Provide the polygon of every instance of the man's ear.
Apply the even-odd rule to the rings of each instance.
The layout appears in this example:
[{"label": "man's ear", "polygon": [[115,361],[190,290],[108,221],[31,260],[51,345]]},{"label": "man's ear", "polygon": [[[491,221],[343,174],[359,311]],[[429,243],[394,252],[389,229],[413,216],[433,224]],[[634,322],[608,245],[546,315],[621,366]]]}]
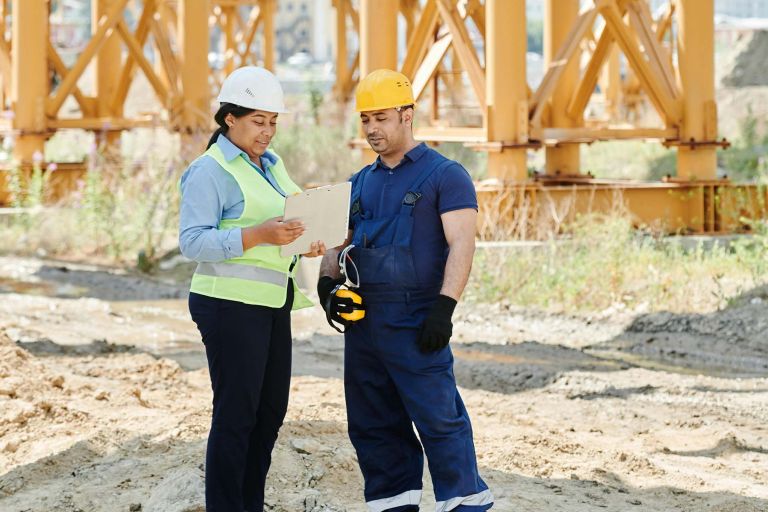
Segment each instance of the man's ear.
[{"label": "man's ear", "polygon": [[414,114],[414,110],[410,108],[409,109],[405,109],[402,114],[403,118],[403,122],[408,126],[412,126],[413,122]]}]

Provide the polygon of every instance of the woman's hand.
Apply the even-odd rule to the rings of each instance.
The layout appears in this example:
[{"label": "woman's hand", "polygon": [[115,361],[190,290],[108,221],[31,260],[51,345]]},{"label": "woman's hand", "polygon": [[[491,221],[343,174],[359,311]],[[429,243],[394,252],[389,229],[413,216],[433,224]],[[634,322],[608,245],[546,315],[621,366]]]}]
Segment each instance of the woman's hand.
[{"label": "woman's hand", "polygon": [[276,245],[280,246],[289,244],[298,238],[305,230],[304,224],[299,220],[283,221],[283,216],[270,219],[260,224],[242,229],[243,247],[245,251],[257,245],[264,244]]},{"label": "woman's hand", "polygon": [[301,256],[306,257],[314,257],[323,256],[326,251],[326,247],[322,241],[318,241],[311,244],[310,251],[301,255]]}]

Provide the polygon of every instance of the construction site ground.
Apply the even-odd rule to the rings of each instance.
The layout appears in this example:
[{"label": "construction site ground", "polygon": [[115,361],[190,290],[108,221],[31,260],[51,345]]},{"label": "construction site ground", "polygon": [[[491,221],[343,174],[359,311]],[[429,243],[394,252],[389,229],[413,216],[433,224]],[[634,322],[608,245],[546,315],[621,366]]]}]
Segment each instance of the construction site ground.
[{"label": "construction site ground", "polygon": [[[461,304],[457,311],[453,344],[457,380],[471,417],[481,473],[496,496],[496,511],[688,511],[745,512],[768,511],[768,290],[754,289],[724,310],[698,314],[644,313],[610,310],[589,316],[548,313],[502,305]],[[186,286],[183,280],[148,278],[111,268],[4,256],[0,260],[0,509],[4,512],[146,511],[185,512],[204,511],[204,454],[210,418],[211,393],[203,345],[186,309]],[[294,313],[294,364],[289,411],[278,440],[267,485],[267,510],[289,512],[364,511],[361,476],[347,435],[343,387],[343,337],[328,327],[318,307]],[[426,471],[422,510],[434,510],[431,486]]]}]

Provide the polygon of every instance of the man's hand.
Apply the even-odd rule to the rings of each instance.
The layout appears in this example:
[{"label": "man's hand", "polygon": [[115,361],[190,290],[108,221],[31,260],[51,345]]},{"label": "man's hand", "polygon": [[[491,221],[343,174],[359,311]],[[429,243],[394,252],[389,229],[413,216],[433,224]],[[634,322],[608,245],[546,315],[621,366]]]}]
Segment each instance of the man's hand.
[{"label": "man's hand", "polygon": [[326,252],[326,248],[324,242],[320,241],[312,242],[309,252],[301,254],[301,256],[306,257],[314,257],[323,256]]},{"label": "man's hand", "polygon": [[354,310],[354,303],[352,299],[348,297],[339,297],[335,295],[331,296],[332,292],[336,287],[345,283],[346,279],[342,277],[335,279],[328,276],[321,276],[317,285],[317,290],[320,303],[330,319],[345,326],[349,325],[350,322],[341,317],[340,314],[345,313],[352,313]]},{"label": "man's hand", "polygon": [[434,352],[443,349],[448,345],[452,332],[452,323],[451,318],[456,305],[457,301],[452,298],[445,295],[439,295],[420,330],[419,338],[417,343],[421,352],[426,353]]}]

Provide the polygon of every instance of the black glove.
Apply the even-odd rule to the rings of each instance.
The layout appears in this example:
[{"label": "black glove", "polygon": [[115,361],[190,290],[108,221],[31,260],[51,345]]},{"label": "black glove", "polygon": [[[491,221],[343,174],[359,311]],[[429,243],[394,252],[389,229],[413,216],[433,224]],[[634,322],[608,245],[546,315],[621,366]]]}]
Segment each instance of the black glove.
[{"label": "black glove", "polygon": [[352,313],[354,310],[354,303],[352,299],[348,297],[339,297],[332,293],[336,287],[345,283],[346,279],[342,277],[335,279],[328,276],[321,276],[317,285],[317,289],[319,300],[329,319],[337,322],[342,325],[347,326],[350,322],[344,319],[339,315],[342,313]]},{"label": "black glove", "polygon": [[421,328],[417,344],[422,353],[427,353],[439,350],[447,346],[452,334],[452,325],[451,318],[457,303],[453,298],[443,295],[439,295],[425,321]]}]

